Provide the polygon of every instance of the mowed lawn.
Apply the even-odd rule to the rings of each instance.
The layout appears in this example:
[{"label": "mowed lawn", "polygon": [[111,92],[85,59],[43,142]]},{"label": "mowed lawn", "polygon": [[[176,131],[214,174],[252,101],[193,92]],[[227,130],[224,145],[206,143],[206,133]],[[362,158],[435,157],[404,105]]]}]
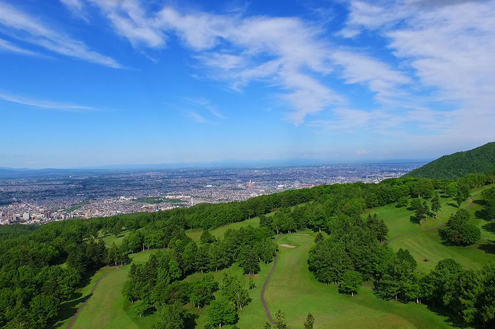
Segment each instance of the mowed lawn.
[{"label": "mowed lawn", "polygon": [[[495,235],[482,227],[488,223],[484,220],[476,217],[476,213],[482,209],[481,204],[475,203],[468,209],[472,216],[471,223],[480,228],[482,234],[482,238],[478,244],[467,247],[450,246],[443,244],[439,234],[439,229],[423,232],[418,231],[446,223],[451,214],[455,213],[459,209],[447,204],[453,202],[449,199],[441,198],[442,202],[442,209],[437,219],[430,219],[421,226],[410,222],[409,217],[414,213],[403,208],[395,208],[394,204],[372,210],[372,214],[376,212],[379,218],[383,218],[389,228],[389,233],[388,237],[392,238],[405,233],[412,232],[418,233],[404,236],[390,242],[390,246],[396,251],[401,248],[408,249],[417,262],[420,270],[428,271],[433,269],[440,260],[448,258],[453,258],[462,265],[465,269],[479,269],[485,264],[491,261],[495,261],[494,247],[491,241],[495,240]],[[472,196],[475,201],[481,199],[481,192],[490,186],[473,190]],[[463,209],[469,206],[472,200],[470,199],[461,204]],[[428,262],[424,261],[428,258]]]},{"label": "mowed lawn", "polygon": [[66,328],[79,307],[80,307],[89,296],[92,289],[98,280],[106,274],[111,272],[116,269],[112,267],[104,267],[96,272],[90,279],[90,282],[84,287],[77,289],[74,294],[72,299],[61,304],[58,316],[57,321],[53,326],[53,328]]},{"label": "mowed lawn", "polygon": [[[265,297],[272,315],[279,309],[286,313],[289,327],[294,328],[302,328],[307,315],[310,311],[316,318],[315,329],[346,328],[377,328],[381,329],[396,328],[451,328],[447,319],[428,310],[426,306],[413,303],[405,304],[393,301],[386,301],[376,298],[370,289],[364,288],[354,297],[337,293],[339,288],[335,285],[327,285],[317,282],[307,265],[308,253],[315,236],[313,232],[308,231],[284,235],[277,243],[297,246],[293,249],[280,247],[277,267],[269,283]],[[252,322],[248,327],[246,322],[241,328],[261,328],[266,318],[261,321]],[[258,313],[263,313],[263,309],[256,309]]]},{"label": "mowed lawn", "polygon": [[[420,268],[428,271],[434,268],[441,259],[452,258],[458,262],[466,269],[478,269],[490,262],[495,262],[495,234],[485,229],[486,221],[475,216],[476,212],[482,209],[482,205],[475,204],[468,210],[472,215],[470,223],[476,225],[481,231],[481,240],[475,245],[464,247],[444,245],[441,239],[438,229],[402,237],[390,243],[390,245],[394,250],[398,250],[399,248],[408,249],[417,262]],[[428,262],[423,261],[428,258]]]},{"label": "mowed lawn", "polygon": [[[238,230],[241,228],[245,228],[249,226],[258,227],[259,225],[259,217],[254,217],[241,222],[231,223],[212,230],[209,232],[213,235],[218,238],[223,238],[226,231],[230,229]],[[203,231],[202,229],[194,229],[186,231],[187,236],[194,240],[194,241],[198,242],[200,238]],[[266,216],[270,216],[273,214],[271,213]]]},{"label": "mowed lawn", "polygon": [[104,236],[100,233],[99,239],[103,239],[103,240],[107,246],[111,246],[114,241],[116,245],[119,246],[122,244],[122,240],[125,239],[123,238],[130,234],[130,232],[131,231],[127,230],[116,236],[114,234],[108,233],[108,234]]},{"label": "mowed lawn", "polygon": [[[377,214],[379,219],[383,219],[389,230],[388,235],[388,240],[406,233],[419,231],[440,225],[444,223],[449,219],[450,215],[455,213],[460,208],[457,208],[455,200],[441,195],[440,201],[441,203],[441,210],[438,214],[438,218],[434,218],[429,217],[428,220],[420,225],[411,221],[411,216],[414,216],[415,211],[409,210],[405,207],[399,208],[396,207],[396,203],[373,209],[366,211],[365,213]],[[471,196],[476,200],[481,197],[481,192],[490,187],[489,185],[472,191]],[[469,199],[461,204],[461,208],[465,208],[473,201]],[[431,208],[431,198],[427,202]]]},{"label": "mowed lawn", "polygon": [[[139,317],[130,309],[131,305],[122,295],[122,289],[127,279],[127,276],[130,266],[128,265],[107,275],[99,284],[94,293],[83,310],[82,310],[73,326],[74,329],[97,329],[101,328],[118,329],[149,329],[156,320],[156,315],[144,317]],[[133,262],[137,264],[146,262],[151,254],[157,252],[156,249],[147,251],[131,255]]]}]

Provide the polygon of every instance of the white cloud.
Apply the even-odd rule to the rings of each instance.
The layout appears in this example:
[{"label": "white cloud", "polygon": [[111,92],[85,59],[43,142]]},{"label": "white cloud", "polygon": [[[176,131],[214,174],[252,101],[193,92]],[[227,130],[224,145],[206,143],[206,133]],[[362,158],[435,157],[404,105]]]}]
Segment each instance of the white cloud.
[{"label": "white cloud", "polygon": [[43,109],[64,110],[95,110],[90,107],[72,104],[64,103],[60,103],[48,101],[38,100],[28,98],[9,94],[4,93],[0,93],[0,99],[10,102],[29,106]]},{"label": "white cloud", "polygon": [[217,123],[210,121],[205,118],[201,115],[195,112],[191,111],[187,112],[185,112],[186,117],[187,117],[193,121],[203,124],[216,125]]},{"label": "white cloud", "polygon": [[82,1],[83,0],[60,0],[61,3],[66,6],[69,11],[74,15],[82,19],[87,22],[89,22],[88,16],[86,11],[84,9],[84,5]]},{"label": "white cloud", "polygon": [[404,65],[409,65],[414,71],[420,85],[423,89],[430,88],[435,101],[450,105],[451,111],[411,111],[408,115],[408,121],[418,117],[423,122],[421,128],[439,131],[453,140],[459,140],[469,137],[484,141],[495,138],[495,121],[495,66],[493,62],[493,55],[495,48],[495,1],[449,1],[397,0],[384,3],[357,1],[350,1],[350,15],[345,29],[356,30],[368,29],[377,32],[386,38],[389,47]]},{"label": "white cloud", "polygon": [[378,100],[383,103],[387,103],[405,94],[399,88],[400,86],[411,83],[411,79],[407,76],[397,71],[391,69],[388,65],[373,59],[368,56],[345,50],[340,50],[333,53],[332,57],[336,64],[343,66],[343,72],[342,76],[347,84],[353,84],[357,83],[367,85],[370,91],[375,92]]},{"label": "white cloud", "polygon": [[218,118],[223,119],[227,118],[226,117],[220,113],[216,107],[212,105],[210,101],[208,99],[202,98],[192,98],[186,97],[181,100],[187,104],[204,109],[208,110],[211,114]]},{"label": "white cloud", "polygon": [[23,49],[15,45],[8,41],[1,39],[0,40],[0,51],[7,51],[25,55],[36,56],[41,56],[37,53],[29,50]]},{"label": "white cloud", "polygon": [[87,47],[83,42],[73,39],[64,33],[53,30],[43,24],[33,17],[16,9],[13,6],[0,2],[0,25],[5,26],[11,37],[19,39],[42,47],[60,54],[119,69],[120,65],[115,60],[111,58],[90,50]]}]

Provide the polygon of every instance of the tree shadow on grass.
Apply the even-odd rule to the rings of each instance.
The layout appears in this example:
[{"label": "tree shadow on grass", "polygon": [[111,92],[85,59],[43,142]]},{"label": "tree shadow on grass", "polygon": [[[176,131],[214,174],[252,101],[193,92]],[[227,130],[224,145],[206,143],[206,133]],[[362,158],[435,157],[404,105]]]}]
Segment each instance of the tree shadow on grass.
[{"label": "tree shadow on grass", "polygon": [[196,319],[200,318],[199,317],[199,315],[191,312],[187,312],[186,315],[184,324],[184,328],[187,329],[195,329],[197,325]]},{"label": "tree shadow on grass", "polygon": [[76,313],[79,307],[93,295],[91,294],[84,296],[80,293],[75,293],[72,300],[60,304],[59,312],[55,320],[56,322],[50,327],[55,328],[59,326],[63,322],[73,317]]},{"label": "tree shadow on grass", "polygon": [[428,310],[434,313],[439,316],[446,317],[448,318],[445,321],[447,324],[453,327],[458,328],[467,328],[469,327],[462,318],[448,309],[447,309],[442,306],[438,306],[432,307],[431,303],[427,305]]},{"label": "tree shadow on grass", "polygon": [[485,253],[495,254],[495,240],[488,240],[488,242],[486,243],[480,244],[478,247],[478,249],[485,251]]},{"label": "tree shadow on grass", "polygon": [[414,215],[411,215],[410,217],[410,221],[411,223],[420,225],[421,223],[419,218]]},{"label": "tree shadow on grass", "polygon": [[495,222],[490,222],[492,223],[488,223],[482,226],[483,229],[491,233],[494,233],[495,235]]},{"label": "tree shadow on grass", "polygon": [[450,202],[446,204],[448,205],[455,208],[459,208],[459,207],[456,203]]}]

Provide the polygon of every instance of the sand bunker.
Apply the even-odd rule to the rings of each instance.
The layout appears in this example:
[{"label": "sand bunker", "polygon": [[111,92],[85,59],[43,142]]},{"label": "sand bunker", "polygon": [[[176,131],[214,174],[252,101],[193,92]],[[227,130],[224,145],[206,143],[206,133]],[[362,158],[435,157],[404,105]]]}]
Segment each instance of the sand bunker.
[{"label": "sand bunker", "polygon": [[295,246],[286,244],[282,244],[279,246],[287,248],[292,248],[290,249],[295,248],[297,247]]}]

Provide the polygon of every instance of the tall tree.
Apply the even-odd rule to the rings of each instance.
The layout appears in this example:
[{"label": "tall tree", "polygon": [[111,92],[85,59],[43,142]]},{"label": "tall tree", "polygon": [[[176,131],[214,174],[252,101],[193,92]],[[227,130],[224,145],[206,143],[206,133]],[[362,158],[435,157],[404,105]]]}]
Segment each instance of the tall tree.
[{"label": "tall tree", "polygon": [[227,298],[230,302],[234,303],[235,306],[241,310],[250,300],[248,290],[244,286],[244,282],[242,281],[236,276],[233,273],[227,272],[222,276],[222,282],[220,286],[221,291],[223,296]]},{"label": "tall tree", "polygon": [[185,321],[186,313],[183,308],[181,304],[177,302],[173,303],[175,304],[165,305],[158,311],[158,322],[153,325],[152,329],[185,329]]},{"label": "tall tree", "polygon": [[345,272],[342,280],[340,284],[340,291],[344,293],[350,293],[352,297],[353,295],[354,297],[354,293],[357,293],[361,287],[363,280],[362,274],[358,272],[354,271],[348,271],[346,272]]},{"label": "tall tree", "polygon": [[237,317],[235,309],[235,305],[225,298],[221,297],[212,302],[208,308],[207,313],[208,319],[208,323],[212,326],[216,326],[220,329],[222,328],[222,325],[229,324],[233,324],[237,321]]},{"label": "tall tree", "polygon": [[439,196],[437,192],[432,200],[431,209],[435,214],[435,218],[438,218],[438,213],[441,209],[441,205]]}]

